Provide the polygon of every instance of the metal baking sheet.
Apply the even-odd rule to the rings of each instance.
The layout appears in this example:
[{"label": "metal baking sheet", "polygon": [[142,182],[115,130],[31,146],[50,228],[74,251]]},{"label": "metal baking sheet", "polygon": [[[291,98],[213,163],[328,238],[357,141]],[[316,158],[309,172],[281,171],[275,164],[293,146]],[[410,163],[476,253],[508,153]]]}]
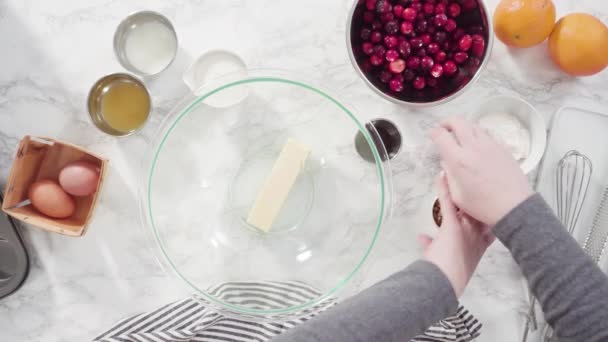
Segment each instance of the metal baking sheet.
[{"label": "metal baking sheet", "polygon": [[[576,107],[563,107],[554,115],[551,125],[546,151],[540,171],[536,189],[538,190],[556,212],[556,170],[558,162],[568,151],[576,150],[585,155],[592,161],[593,169],[587,196],[580,213],[580,217],[573,231],[573,236],[582,245],[590,229],[603,192],[608,185],[608,115]],[[542,313],[538,304],[536,306],[536,315],[539,325],[537,330],[529,334],[527,341],[544,341],[543,336],[546,325],[542,320]],[[608,268],[608,256],[604,255],[600,261],[599,266],[606,272]]]}]

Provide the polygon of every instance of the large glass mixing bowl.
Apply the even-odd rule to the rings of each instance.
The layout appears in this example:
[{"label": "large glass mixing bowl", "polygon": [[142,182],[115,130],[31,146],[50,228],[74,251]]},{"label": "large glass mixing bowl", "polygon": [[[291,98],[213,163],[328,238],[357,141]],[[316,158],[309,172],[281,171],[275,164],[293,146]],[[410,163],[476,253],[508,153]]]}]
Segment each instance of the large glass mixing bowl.
[{"label": "large glass mixing bowl", "polygon": [[[271,72],[251,71],[246,78],[225,77],[209,83],[182,101],[167,117],[153,140],[141,191],[140,202],[143,223],[150,230],[159,250],[159,259],[202,299],[225,313],[259,318],[296,317],[348,287],[368,257],[390,212],[391,184],[387,154],[372,126],[360,122],[349,107],[325,91],[289,76]],[[288,138],[307,146],[311,151],[271,230],[265,233],[247,223],[248,212]],[[246,294],[217,293],[218,286],[225,283],[238,284],[267,284],[256,291],[249,286]],[[365,161],[356,151],[354,139],[358,132],[364,137],[374,157],[374,162]],[[317,294],[304,293],[300,296],[282,292],[283,285],[292,287],[304,284],[318,290]],[[222,97],[223,102],[233,96],[241,101],[231,106],[220,108],[207,105]]]}]

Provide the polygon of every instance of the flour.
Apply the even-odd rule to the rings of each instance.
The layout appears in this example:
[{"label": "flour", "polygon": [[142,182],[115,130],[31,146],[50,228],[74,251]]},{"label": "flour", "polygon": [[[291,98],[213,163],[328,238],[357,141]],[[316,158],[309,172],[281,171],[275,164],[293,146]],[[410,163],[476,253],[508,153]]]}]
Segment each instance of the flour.
[{"label": "flour", "polygon": [[529,157],[531,140],[530,132],[521,122],[516,116],[502,112],[497,112],[495,113],[489,113],[480,117],[478,120],[478,124],[488,132],[492,137],[501,142],[508,148],[516,160],[521,161]]}]

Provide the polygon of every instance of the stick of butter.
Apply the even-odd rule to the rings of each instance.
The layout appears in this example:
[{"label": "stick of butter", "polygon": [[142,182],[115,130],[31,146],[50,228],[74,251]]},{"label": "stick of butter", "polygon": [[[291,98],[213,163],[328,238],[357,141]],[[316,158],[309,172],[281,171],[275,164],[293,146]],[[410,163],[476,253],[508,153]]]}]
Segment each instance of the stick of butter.
[{"label": "stick of butter", "polygon": [[270,230],[301,170],[310,151],[307,147],[290,138],[285,145],[274,165],[270,174],[258,195],[248,215],[247,222],[252,225],[265,232]]}]

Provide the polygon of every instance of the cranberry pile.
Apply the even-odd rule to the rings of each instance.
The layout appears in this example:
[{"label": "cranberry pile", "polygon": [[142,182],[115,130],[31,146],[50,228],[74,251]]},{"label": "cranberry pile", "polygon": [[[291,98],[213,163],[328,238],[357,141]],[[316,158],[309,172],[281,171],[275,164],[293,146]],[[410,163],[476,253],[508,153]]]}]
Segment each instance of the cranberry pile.
[{"label": "cranberry pile", "polygon": [[425,102],[434,101],[450,95],[468,83],[480,65],[486,49],[487,34],[477,0],[359,0],[353,19],[351,41],[357,62],[366,76],[375,86],[394,97],[411,102]]}]

